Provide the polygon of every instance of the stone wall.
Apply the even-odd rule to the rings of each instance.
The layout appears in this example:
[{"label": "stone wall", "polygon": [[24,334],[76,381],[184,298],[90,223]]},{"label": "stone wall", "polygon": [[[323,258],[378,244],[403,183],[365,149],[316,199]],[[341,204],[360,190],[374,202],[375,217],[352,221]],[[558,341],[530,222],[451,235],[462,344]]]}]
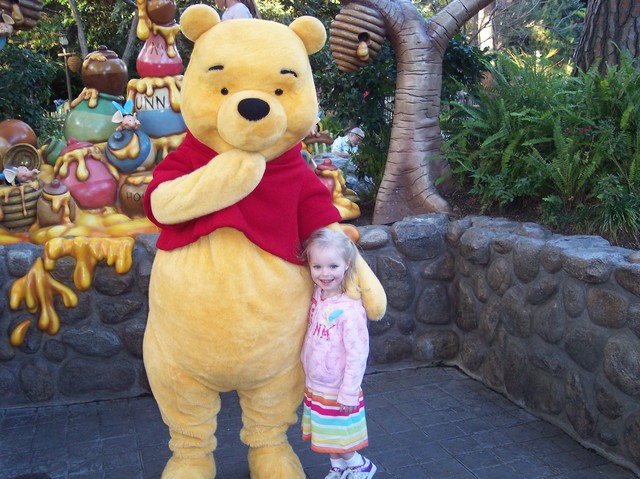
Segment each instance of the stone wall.
[{"label": "stone wall", "polygon": [[[361,226],[361,249],[387,290],[389,309],[382,321],[370,323],[372,369],[404,361],[453,365],[537,415],[558,426],[585,445],[640,474],[640,252],[612,247],[600,237],[560,237],[537,225],[480,217],[451,221],[445,215],[425,215],[406,219],[389,226]],[[117,274],[113,267],[99,262],[89,291],[73,288],[76,263],[71,257],[58,260],[51,275],[62,284],[71,285],[79,298],[76,307],[65,307],[59,294],[53,298],[62,328],[52,336],[35,327],[41,312],[28,312],[23,303],[14,311],[9,294],[15,281],[24,277],[43,252],[43,247],[23,243],[0,247],[0,277],[2,281],[0,328],[0,408],[69,403],[101,399],[132,397],[149,392],[142,362],[142,340],[147,314],[146,295],[157,235],[142,235],[135,240],[132,268],[124,274]],[[33,321],[20,347],[11,347],[8,335],[27,317]]]},{"label": "stone wall", "polygon": [[[136,241],[132,254],[133,266],[124,274],[119,274],[103,260],[96,267],[91,287],[88,291],[80,291],[74,285],[76,262],[72,257],[57,259],[51,277],[70,288],[77,296],[77,306],[67,307],[55,288],[48,288],[61,324],[58,333],[50,336],[37,327],[43,308],[37,308],[32,315],[22,301],[15,310],[11,307],[10,292],[16,281],[29,273],[37,259],[43,257],[43,247],[25,243],[0,246],[0,280],[3,288],[0,297],[0,407],[73,403],[115,398],[133,397],[150,392],[142,361],[142,340],[148,312],[147,296],[149,280],[157,235],[142,235]],[[11,347],[10,335],[24,319],[31,319],[31,324],[20,347]],[[47,288],[43,287],[43,295],[47,295]]]},{"label": "stone wall", "polygon": [[522,224],[506,220],[477,217],[450,222],[441,214],[411,218],[388,227],[372,226],[361,229],[361,245],[388,293],[389,311],[380,323],[371,323],[372,359],[379,363],[411,358],[432,364],[454,365],[526,409],[560,427],[583,444],[640,474],[640,252],[614,247],[600,237],[558,236],[535,224]]}]

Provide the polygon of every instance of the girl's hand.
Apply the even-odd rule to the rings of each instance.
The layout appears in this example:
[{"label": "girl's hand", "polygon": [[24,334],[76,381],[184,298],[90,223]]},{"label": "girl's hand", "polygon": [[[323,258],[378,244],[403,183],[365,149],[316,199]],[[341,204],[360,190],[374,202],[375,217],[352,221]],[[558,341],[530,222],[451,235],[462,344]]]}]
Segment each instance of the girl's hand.
[{"label": "girl's hand", "polygon": [[340,408],[340,412],[350,414],[356,411],[357,410],[357,406],[351,406],[340,404],[339,403]]}]

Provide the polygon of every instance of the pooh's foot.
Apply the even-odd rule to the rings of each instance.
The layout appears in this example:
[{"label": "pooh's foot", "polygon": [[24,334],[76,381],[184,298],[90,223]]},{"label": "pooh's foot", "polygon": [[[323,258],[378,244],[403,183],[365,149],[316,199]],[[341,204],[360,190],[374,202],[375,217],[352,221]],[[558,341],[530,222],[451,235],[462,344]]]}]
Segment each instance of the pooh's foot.
[{"label": "pooh's foot", "polygon": [[216,469],[212,454],[205,457],[190,458],[188,457],[178,457],[174,455],[168,461],[162,474],[161,479],[211,479],[215,477]]},{"label": "pooh's foot", "polygon": [[286,443],[276,446],[268,446],[249,449],[248,458],[249,466],[252,479],[303,479],[306,477],[300,462],[297,456],[293,451],[290,445]]}]

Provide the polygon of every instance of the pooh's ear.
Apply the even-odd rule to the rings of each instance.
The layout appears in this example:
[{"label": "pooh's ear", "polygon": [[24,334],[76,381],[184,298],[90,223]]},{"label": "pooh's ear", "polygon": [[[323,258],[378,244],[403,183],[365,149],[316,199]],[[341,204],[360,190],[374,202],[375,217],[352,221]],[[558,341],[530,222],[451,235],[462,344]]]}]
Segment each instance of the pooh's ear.
[{"label": "pooh's ear", "polygon": [[180,27],[183,34],[190,40],[194,42],[205,32],[220,22],[220,18],[217,12],[210,6],[201,4],[188,7],[183,13],[180,18]]},{"label": "pooh's ear", "polygon": [[326,31],[321,21],[314,17],[308,16],[302,16],[292,22],[289,27],[292,30],[299,36],[305,46],[307,53],[310,55],[319,51],[324,45],[326,41]]}]

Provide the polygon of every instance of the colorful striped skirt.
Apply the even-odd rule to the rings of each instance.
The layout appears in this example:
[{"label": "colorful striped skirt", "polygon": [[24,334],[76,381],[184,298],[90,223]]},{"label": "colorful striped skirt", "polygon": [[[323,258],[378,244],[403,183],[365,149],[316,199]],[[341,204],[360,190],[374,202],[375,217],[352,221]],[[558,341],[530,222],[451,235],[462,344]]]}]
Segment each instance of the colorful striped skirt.
[{"label": "colorful striped skirt", "polygon": [[363,394],[360,389],[358,409],[352,413],[341,412],[337,400],[337,395],[314,390],[310,388],[305,388],[302,422],[302,440],[311,440],[311,449],[316,452],[323,453],[345,453],[362,449],[368,445],[368,439]]}]

